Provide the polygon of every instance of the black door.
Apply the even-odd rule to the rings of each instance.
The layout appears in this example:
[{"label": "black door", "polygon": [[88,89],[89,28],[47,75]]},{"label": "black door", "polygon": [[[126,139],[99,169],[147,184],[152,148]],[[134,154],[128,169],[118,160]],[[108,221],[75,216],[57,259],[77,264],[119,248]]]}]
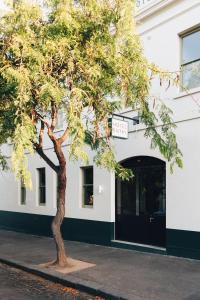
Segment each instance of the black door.
[{"label": "black door", "polygon": [[159,246],[165,246],[166,211],[165,204],[165,164],[163,161],[149,157],[138,157],[126,161],[123,165],[127,168],[131,168],[133,170],[135,177],[129,182],[124,182],[116,181],[116,217],[115,238],[119,240]]}]

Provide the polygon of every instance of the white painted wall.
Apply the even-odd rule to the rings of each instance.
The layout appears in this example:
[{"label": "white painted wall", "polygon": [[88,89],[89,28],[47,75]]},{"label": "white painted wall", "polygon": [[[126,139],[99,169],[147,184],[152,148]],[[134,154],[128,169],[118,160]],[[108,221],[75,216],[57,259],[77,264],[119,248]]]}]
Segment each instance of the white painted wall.
[{"label": "white painted wall", "polygon": [[[167,199],[167,228],[181,229],[199,231],[200,227],[199,214],[200,214],[199,187],[200,155],[199,157],[200,138],[199,131],[200,121],[200,110],[197,103],[200,103],[200,87],[187,93],[181,92],[179,88],[170,88],[167,92],[163,89],[160,89],[156,82],[152,88],[152,93],[161,97],[165,102],[174,112],[174,119],[177,123],[178,127],[176,131],[179,144],[184,156],[184,170],[177,169],[173,175],[167,172],[167,189],[166,193]],[[156,11],[156,5],[150,13],[143,11],[137,16],[138,24],[138,31],[141,36],[145,53],[149,60],[155,63],[165,70],[172,71],[180,70],[181,56],[181,40],[180,35],[200,25],[199,17],[200,13],[200,0],[177,0],[173,1],[160,1],[170,4]]]},{"label": "white painted wall", "polygon": [[[152,94],[159,95],[174,111],[174,118],[177,123],[178,127],[176,131],[179,144],[184,156],[184,170],[176,169],[172,176],[169,172],[169,167],[167,164],[167,228],[182,229],[189,230],[200,231],[200,186],[199,182],[200,166],[200,111],[194,100],[200,101],[200,89],[192,90],[189,96],[180,92],[178,88],[171,88],[167,91],[160,88],[159,84],[155,82],[152,88]],[[153,62],[170,71],[178,70],[180,66],[180,41],[179,34],[199,24],[200,8],[200,0],[180,0],[170,1],[162,0],[166,3],[156,11],[156,4],[153,9],[149,8],[149,12],[144,10],[137,16],[138,24],[138,31],[141,35],[146,56]],[[13,175],[9,173],[0,173],[0,210],[4,210],[49,215],[55,215],[56,197],[56,177],[54,173],[46,164],[46,163],[36,155],[29,158],[30,169],[32,174],[33,184],[33,190],[27,193],[27,204],[24,206],[20,205],[19,185],[15,180]],[[69,173],[66,209],[66,216],[83,219],[107,221],[115,221],[115,185],[114,175],[104,170],[94,167],[94,208],[83,208],[81,196],[81,174],[79,161],[75,163],[70,162],[68,166],[68,175]],[[138,155],[147,155],[163,159],[158,151],[150,149],[150,141],[144,138],[144,131],[143,126],[137,125],[131,133],[128,140],[114,139],[117,157],[119,161]],[[43,207],[38,206],[37,201],[36,176],[36,168],[46,166],[47,200],[47,204]],[[48,141],[45,146],[46,150],[56,163],[55,153],[54,155],[51,145]],[[103,187],[103,192],[99,194],[98,189],[99,184]],[[155,1],[151,1],[160,5],[162,1]],[[91,161],[92,164],[92,153],[90,153]],[[67,149],[65,146],[66,155],[67,157]],[[131,112],[126,115],[132,115]]]},{"label": "white painted wall", "polygon": [[[33,156],[29,155],[29,168],[32,174],[33,189],[31,191],[27,191],[27,201],[26,205],[20,205],[20,183],[16,181],[14,175],[9,172],[2,172],[0,175],[0,210],[23,212],[47,215],[55,215],[56,209],[56,191],[57,179],[55,173],[37,154]],[[112,194],[111,186],[112,186],[111,182],[113,177],[105,170],[94,167],[94,204],[93,208],[84,208],[82,205],[82,192],[81,171],[80,167],[83,166],[80,162],[70,162],[67,167],[68,181],[68,186],[66,196],[66,216],[74,218],[105,221],[111,221],[111,192]],[[46,167],[46,197],[47,201],[45,206],[41,206],[38,204],[37,173],[37,169],[37,168]],[[52,159],[56,165],[56,159],[52,149],[50,149],[45,151],[51,159]],[[103,191],[99,194],[99,185],[102,185]],[[65,146],[63,149],[66,155],[68,161],[67,150]],[[90,156],[92,157],[92,152]],[[92,158],[91,163],[92,165]]]},{"label": "white painted wall", "polygon": [[[170,173],[169,164],[167,164],[166,185],[166,204],[167,228],[179,229],[195,231],[200,231],[200,221],[199,217],[200,213],[200,186],[199,182],[200,166],[200,157],[199,153],[200,145],[200,118],[192,120],[178,122],[176,132],[179,145],[183,154],[184,169],[175,168],[173,174]],[[116,141],[117,155],[119,161],[121,161],[132,156],[138,156],[142,155],[147,156],[152,156],[161,159],[163,159],[159,152],[150,149],[150,141],[143,138],[144,131],[142,130],[130,133],[130,139],[125,141],[121,140]],[[114,222],[114,215],[112,220]]]}]

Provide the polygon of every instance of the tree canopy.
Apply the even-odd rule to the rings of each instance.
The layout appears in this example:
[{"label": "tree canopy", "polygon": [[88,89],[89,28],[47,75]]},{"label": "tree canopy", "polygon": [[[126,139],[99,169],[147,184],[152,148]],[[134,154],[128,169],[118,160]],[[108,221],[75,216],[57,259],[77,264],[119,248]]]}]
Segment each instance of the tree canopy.
[{"label": "tree canopy", "polygon": [[[0,144],[4,143],[9,139],[13,142],[12,161],[12,168],[18,178],[22,176],[27,186],[31,184],[26,151],[33,153],[35,149],[42,149],[45,127],[50,138],[54,144],[54,133],[58,112],[61,108],[65,112],[66,128],[59,141],[63,143],[66,139],[70,139],[70,158],[88,160],[85,144],[89,144],[96,153],[94,160],[97,165],[116,171],[121,178],[127,178],[130,174],[117,163],[109,133],[109,126],[108,119],[118,109],[125,107],[131,107],[139,113],[141,121],[146,125],[145,136],[151,138],[153,147],[158,147],[164,158],[174,164],[181,166],[181,153],[178,147],[173,129],[175,126],[171,117],[171,112],[163,103],[156,112],[151,109],[148,97],[151,85],[151,76],[159,75],[159,70],[151,65],[144,56],[138,35],[137,35],[133,16],[134,0],[51,0],[45,1],[45,8],[25,0],[17,0],[8,13],[1,18],[0,25]],[[2,153],[0,159],[5,163]],[[158,121],[162,126],[157,127]]]}]

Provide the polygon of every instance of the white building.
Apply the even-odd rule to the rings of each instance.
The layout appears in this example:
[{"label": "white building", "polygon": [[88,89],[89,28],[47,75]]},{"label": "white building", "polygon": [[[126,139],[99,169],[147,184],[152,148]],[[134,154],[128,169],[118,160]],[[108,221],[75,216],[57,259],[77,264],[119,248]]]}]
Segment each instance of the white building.
[{"label": "white building", "polygon": [[[171,87],[163,91],[157,83],[153,88],[152,93],[164,99],[167,105],[173,109],[175,122],[177,126],[176,132],[179,145],[183,154],[184,169],[176,168],[173,174],[170,173],[169,166],[163,159],[159,152],[151,149],[150,140],[144,139],[144,126],[140,124],[134,126],[130,123],[129,139],[115,139],[115,146],[118,160],[135,171],[135,180],[131,183],[115,181],[115,176],[102,169],[92,166],[92,153],[90,167],[85,167],[77,163],[70,162],[67,169],[69,174],[66,207],[66,216],[62,229],[64,238],[100,244],[117,246],[188,257],[200,258],[200,132],[200,0],[138,0],[136,16],[137,22],[137,28],[142,40],[146,56],[162,68],[171,71],[183,70],[181,78],[182,85],[186,87],[183,91],[182,87]],[[44,161],[36,155],[30,158],[30,166],[33,182],[33,191],[27,191],[14,179],[14,175],[10,173],[0,173],[0,227],[38,234],[50,235],[50,225],[52,218],[56,211],[57,176]],[[50,144],[46,144],[45,150],[56,163],[56,159]],[[131,111],[124,111],[123,115],[131,117],[135,114]]]}]

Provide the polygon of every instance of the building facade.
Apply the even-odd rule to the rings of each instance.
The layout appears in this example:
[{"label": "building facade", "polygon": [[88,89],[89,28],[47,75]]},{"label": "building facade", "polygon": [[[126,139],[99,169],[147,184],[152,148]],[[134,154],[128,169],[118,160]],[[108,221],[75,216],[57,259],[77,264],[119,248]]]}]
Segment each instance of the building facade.
[{"label": "building facade", "polygon": [[[92,158],[94,153],[90,152],[90,166],[85,166],[78,162],[69,162],[67,171],[68,175],[68,185],[66,197],[66,215],[62,230],[64,238],[74,240],[113,246],[131,248],[140,250],[200,259],[200,186],[199,182],[200,164],[200,25],[199,17],[200,13],[200,0],[137,0],[136,5],[136,12],[137,30],[141,37],[145,54],[148,59],[158,65],[164,70],[175,72],[181,69],[180,86],[160,86],[159,82],[154,82],[151,91],[153,97],[161,98],[174,112],[174,121],[177,125],[176,132],[178,142],[183,155],[183,169],[175,168],[174,173],[170,174],[170,167],[158,151],[151,148],[151,141],[144,137],[145,127],[141,124],[133,124],[129,120],[129,139],[122,139],[114,138],[117,160],[127,167],[132,169],[135,175],[134,180],[130,182],[121,182],[115,179],[115,175],[93,165]],[[15,230],[28,232],[34,234],[51,235],[50,228],[51,221],[56,211],[57,185],[57,174],[36,154],[29,157],[29,164],[32,175],[33,185],[33,191],[26,190],[23,184],[16,182],[13,174],[8,172],[0,174],[0,227]],[[45,151],[56,164],[56,158],[51,145],[47,140],[45,147]],[[133,111],[127,109],[120,113],[124,116],[131,117],[136,116]],[[6,153],[9,153],[11,145],[7,145]]]}]

